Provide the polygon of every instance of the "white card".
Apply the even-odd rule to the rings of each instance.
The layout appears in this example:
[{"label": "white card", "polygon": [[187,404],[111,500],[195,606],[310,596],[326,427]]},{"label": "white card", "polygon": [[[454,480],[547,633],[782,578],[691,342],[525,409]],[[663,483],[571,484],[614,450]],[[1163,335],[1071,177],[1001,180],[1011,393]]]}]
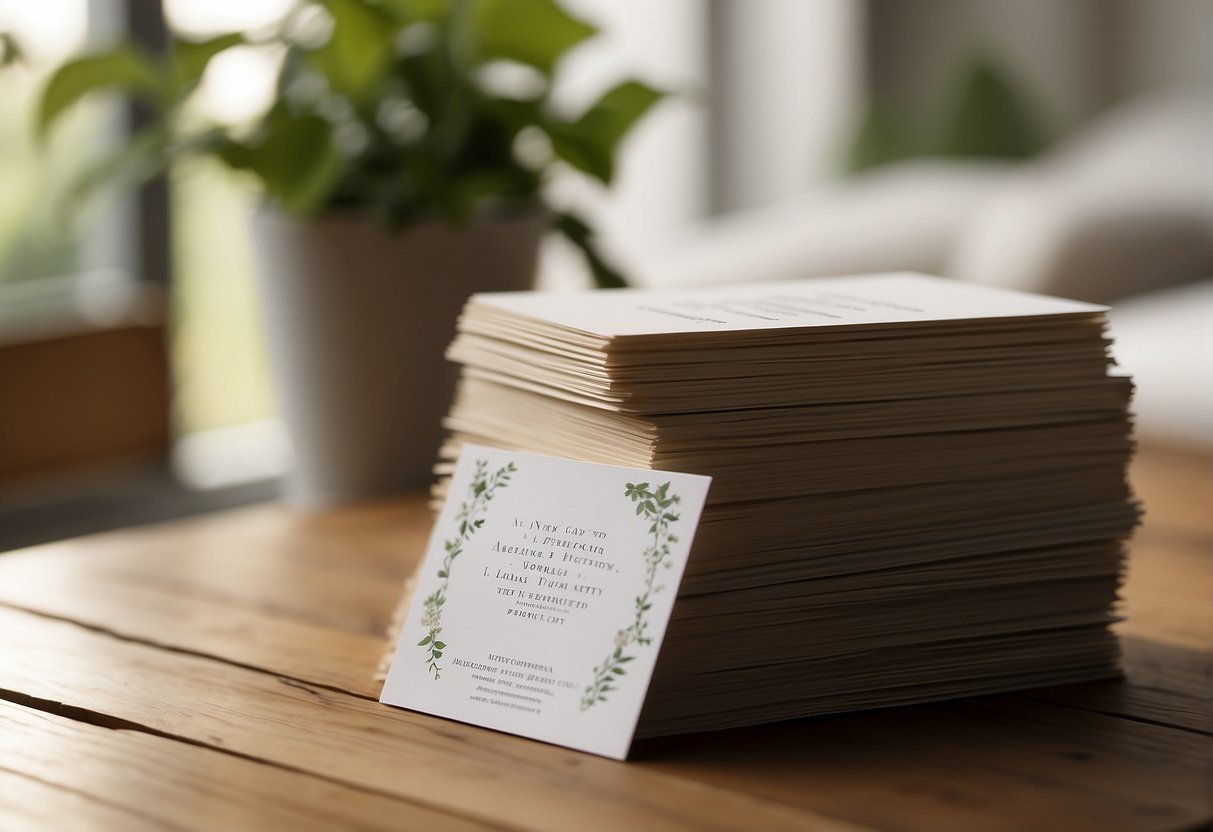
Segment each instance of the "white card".
[{"label": "white card", "polygon": [[430,538],[419,580],[380,701],[614,758],[626,759],[711,480],[705,476],[610,466],[464,444],[445,503]]},{"label": "white card", "polygon": [[602,336],[628,336],[694,332],[728,332],[813,327],[898,324],[956,320],[1090,314],[1106,311],[1108,307],[912,273],[885,274],[676,289],[624,289],[586,297],[584,292],[506,292],[475,295],[471,301]]}]

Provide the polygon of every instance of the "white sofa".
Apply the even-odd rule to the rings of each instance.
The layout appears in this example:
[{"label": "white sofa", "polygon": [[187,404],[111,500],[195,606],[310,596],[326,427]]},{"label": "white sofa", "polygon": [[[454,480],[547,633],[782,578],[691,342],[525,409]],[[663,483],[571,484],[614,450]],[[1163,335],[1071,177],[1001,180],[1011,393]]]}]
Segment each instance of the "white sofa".
[{"label": "white sofa", "polygon": [[1213,118],[1213,96],[1176,94],[1131,102],[1104,115],[1038,159],[1021,165],[979,161],[925,160],[897,163],[777,205],[701,223],[661,250],[640,259],[637,278],[645,285],[691,285],[910,269],[1002,286],[1112,304],[1117,361],[1138,380],[1135,410],[1142,439],[1213,448]]}]

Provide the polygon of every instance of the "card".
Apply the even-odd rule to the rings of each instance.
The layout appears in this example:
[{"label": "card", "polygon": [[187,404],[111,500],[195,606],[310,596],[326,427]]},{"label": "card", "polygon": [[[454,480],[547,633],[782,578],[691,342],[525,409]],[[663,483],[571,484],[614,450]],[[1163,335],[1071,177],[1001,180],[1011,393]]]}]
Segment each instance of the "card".
[{"label": "card", "polygon": [[418,582],[380,701],[617,759],[627,757],[710,483],[708,476],[619,467],[469,445],[464,445],[430,541]]},{"label": "card", "polygon": [[673,289],[629,289],[595,294],[590,304],[582,293],[534,292],[506,292],[475,295],[470,303],[605,337],[627,337],[706,332],[731,333],[811,327],[872,326],[997,318],[1025,318],[1060,315],[1084,315],[1106,311],[1108,307],[907,272],[886,274]]}]

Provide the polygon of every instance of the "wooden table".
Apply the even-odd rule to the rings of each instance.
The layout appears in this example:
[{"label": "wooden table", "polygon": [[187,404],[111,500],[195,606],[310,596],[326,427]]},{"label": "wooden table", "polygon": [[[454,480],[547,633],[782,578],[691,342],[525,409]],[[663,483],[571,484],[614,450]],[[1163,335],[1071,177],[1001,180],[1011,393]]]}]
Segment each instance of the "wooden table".
[{"label": "wooden table", "polygon": [[646,742],[627,765],[381,705],[370,673],[384,645],[382,633],[403,579],[422,550],[429,520],[420,497],[307,517],[271,504],[184,522],[73,540],[0,556],[0,829],[508,829],[966,830],[1205,830],[1210,820],[1210,637],[1213,633],[1213,488],[1206,465],[1193,456],[1153,451],[1141,455],[1133,473],[1149,514],[1132,547],[1124,638],[1129,679]]}]

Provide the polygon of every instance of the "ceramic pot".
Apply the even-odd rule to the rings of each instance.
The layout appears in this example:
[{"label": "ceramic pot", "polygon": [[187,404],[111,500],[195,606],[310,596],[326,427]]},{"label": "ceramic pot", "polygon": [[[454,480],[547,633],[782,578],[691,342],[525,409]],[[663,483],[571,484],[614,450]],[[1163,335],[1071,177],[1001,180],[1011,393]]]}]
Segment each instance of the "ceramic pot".
[{"label": "ceramic pot", "polygon": [[533,284],[538,245],[546,220],[539,215],[475,223],[461,229],[440,223],[419,224],[393,238],[365,219],[338,217],[296,223],[266,209],[253,214],[252,227],[260,296],[270,361],[281,413],[295,448],[295,465],[286,482],[285,497],[298,506],[319,507],[427,485],[442,436],[441,422],[451,402],[456,372],[442,355],[453,335],[455,320],[469,294],[484,291],[527,289]]}]

